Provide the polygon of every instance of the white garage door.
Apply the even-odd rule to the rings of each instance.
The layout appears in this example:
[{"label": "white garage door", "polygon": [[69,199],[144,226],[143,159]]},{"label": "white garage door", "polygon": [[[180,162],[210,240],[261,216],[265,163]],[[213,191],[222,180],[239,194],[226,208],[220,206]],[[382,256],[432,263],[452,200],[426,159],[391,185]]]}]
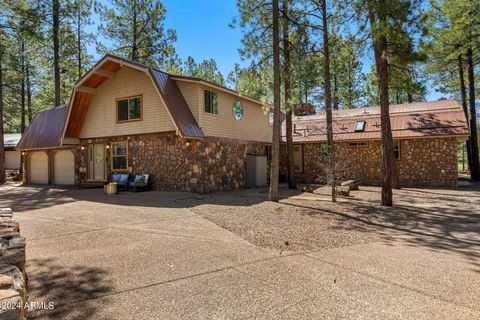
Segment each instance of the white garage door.
[{"label": "white garage door", "polygon": [[5,165],[7,170],[19,170],[21,165],[21,152],[19,151],[6,151],[5,154]]},{"label": "white garage door", "polygon": [[55,153],[54,158],[54,179],[53,183],[59,185],[74,185],[74,157],[73,153],[69,150],[60,150]]},{"label": "white garage door", "polygon": [[48,158],[47,154],[43,151],[40,151],[32,153],[29,159],[29,182],[33,184],[48,184]]}]

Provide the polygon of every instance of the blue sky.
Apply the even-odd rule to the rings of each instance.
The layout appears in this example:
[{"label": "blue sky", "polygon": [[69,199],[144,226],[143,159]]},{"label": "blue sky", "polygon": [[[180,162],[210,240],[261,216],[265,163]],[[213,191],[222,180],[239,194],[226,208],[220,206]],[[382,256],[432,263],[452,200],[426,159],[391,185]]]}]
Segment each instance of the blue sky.
[{"label": "blue sky", "polygon": [[[233,68],[234,64],[238,63],[242,66],[247,65],[247,62],[243,62],[237,50],[241,45],[242,31],[238,28],[233,29],[229,27],[229,23],[231,23],[233,18],[238,17],[238,13],[235,0],[163,0],[162,2],[167,9],[165,27],[175,29],[177,33],[177,41],[175,45],[177,52],[183,61],[190,55],[198,62],[204,59],[214,58],[221,73],[226,77]],[[437,100],[441,95],[430,90],[427,100]],[[370,71],[371,59],[366,57],[363,62],[365,71]],[[93,45],[91,49],[96,59],[100,58],[96,53]],[[93,21],[98,24],[98,16],[93,16]],[[95,32],[97,26],[93,25],[91,30]]]}]

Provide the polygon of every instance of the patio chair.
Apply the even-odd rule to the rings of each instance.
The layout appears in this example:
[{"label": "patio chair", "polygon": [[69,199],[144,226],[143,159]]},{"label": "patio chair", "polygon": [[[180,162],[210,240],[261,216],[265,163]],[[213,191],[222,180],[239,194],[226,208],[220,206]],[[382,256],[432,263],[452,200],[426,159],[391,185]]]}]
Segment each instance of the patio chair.
[{"label": "patio chair", "polygon": [[112,177],[112,181],[116,183],[119,191],[122,190],[127,191],[129,188],[130,179],[130,175],[128,174],[113,174]]},{"label": "patio chair", "polygon": [[136,174],[134,179],[130,184],[130,191],[136,192],[139,191],[144,191],[149,190],[151,178],[151,174],[138,174],[137,176]]}]

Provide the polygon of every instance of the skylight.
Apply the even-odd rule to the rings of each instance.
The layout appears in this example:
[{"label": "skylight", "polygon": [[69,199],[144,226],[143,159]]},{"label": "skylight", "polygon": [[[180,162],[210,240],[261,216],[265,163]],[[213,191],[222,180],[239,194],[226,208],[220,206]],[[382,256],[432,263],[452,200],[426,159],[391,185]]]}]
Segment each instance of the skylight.
[{"label": "skylight", "polygon": [[355,127],[355,132],[361,132],[365,131],[366,121],[362,120],[361,121],[357,121]]}]

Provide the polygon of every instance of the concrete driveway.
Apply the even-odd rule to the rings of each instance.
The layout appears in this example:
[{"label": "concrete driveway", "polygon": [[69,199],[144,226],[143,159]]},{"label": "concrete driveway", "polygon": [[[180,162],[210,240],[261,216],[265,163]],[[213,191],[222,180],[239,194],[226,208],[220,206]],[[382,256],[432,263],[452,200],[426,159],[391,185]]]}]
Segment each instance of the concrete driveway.
[{"label": "concrete driveway", "polygon": [[255,246],[194,213],[183,205],[189,199],[202,196],[186,193],[149,192],[145,193],[125,193],[108,198],[98,190],[66,190],[16,186],[10,185],[0,186],[0,207],[11,206],[21,227],[21,233],[27,237],[27,271],[29,279],[29,301],[54,301],[54,310],[37,310],[29,313],[29,318],[66,319],[232,319],[250,318],[279,319],[480,319],[480,262],[477,257],[466,257],[456,253],[392,241],[371,243],[312,252],[282,252]]}]

